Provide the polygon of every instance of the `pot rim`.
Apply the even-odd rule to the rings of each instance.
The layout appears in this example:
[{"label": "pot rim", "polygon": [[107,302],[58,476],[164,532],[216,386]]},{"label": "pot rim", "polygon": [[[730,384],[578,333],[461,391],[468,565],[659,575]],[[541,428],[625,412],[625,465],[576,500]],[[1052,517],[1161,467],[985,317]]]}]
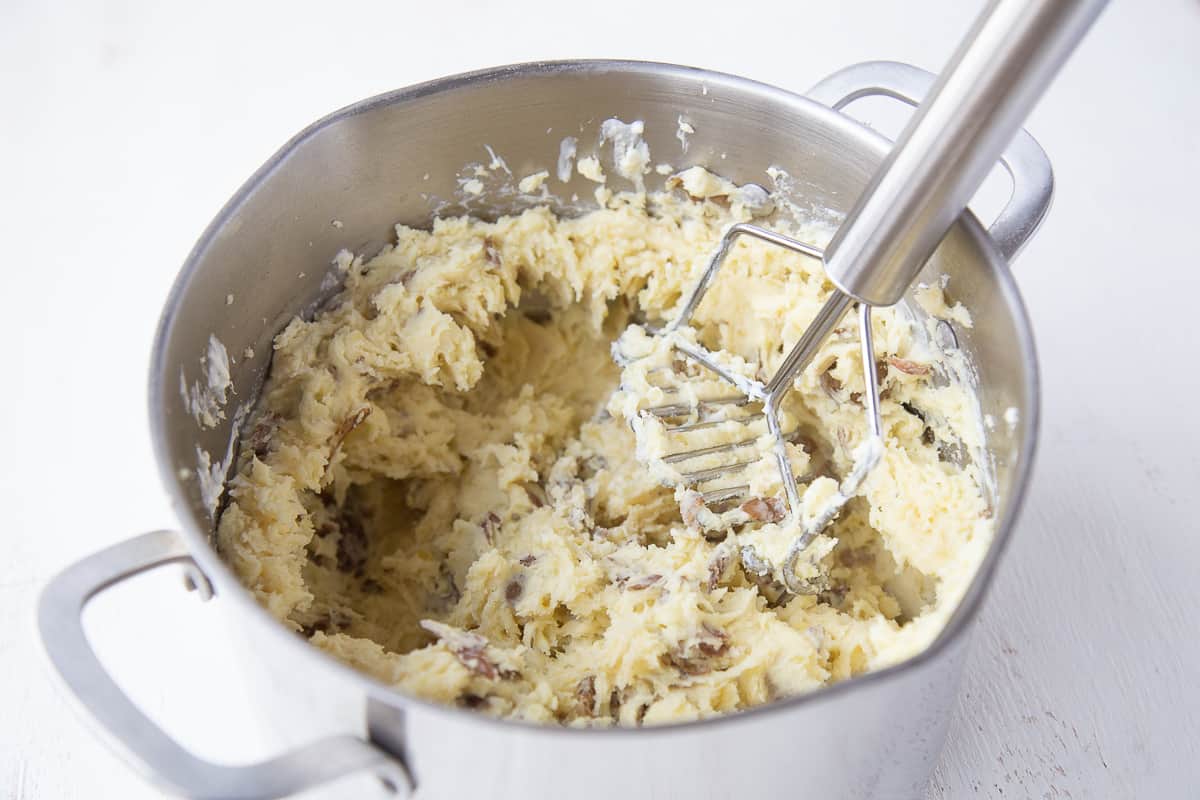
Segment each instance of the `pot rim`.
[{"label": "pot rim", "polygon": [[1008,265],[975,215],[968,208],[956,224],[988,258],[997,275],[1002,296],[1014,315],[1020,337],[1016,343],[1029,374],[1022,410],[1026,423],[1020,446],[1021,459],[1013,479],[1007,516],[999,520],[992,542],[969,587],[938,636],[924,650],[901,662],[788,698],[747,709],[702,719],[643,727],[568,727],[515,719],[499,718],[406,694],[334,658],[287,629],[259,603],[214,550],[210,533],[203,531],[186,511],[190,506],[168,451],[162,400],[168,384],[165,375],[167,342],[179,307],[202,258],[217,234],[255,190],[305,141],[339,121],[379,108],[403,103],[435,94],[517,78],[585,73],[665,74],[700,85],[724,86],[742,94],[763,96],[820,117],[847,137],[877,151],[882,159],[892,142],[856,120],[804,96],[759,81],[701,68],[660,62],[631,60],[582,59],[524,62],[459,73],[379,94],[350,104],[315,121],[293,136],[241,185],[205,229],[187,257],[168,294],[154,337],[149,376],[150,427],[159,473],[182,524],[182,533],[191,554],[218,591],[223,591],[264,633],[280,642],[299,658],[309,658],[330,674],[351,681],[373,699],[404,708],[413,705],[429,711],[508,730],[574,736],[641,736],[689,733],[708,726],[733,724],[833,700],[864,685],[891,680],[937,657],[968,630],[994,578],[997,563],[1007,547],[1024,502],[1033,468],[1040,425],[1040,377],[1030,319]]}]

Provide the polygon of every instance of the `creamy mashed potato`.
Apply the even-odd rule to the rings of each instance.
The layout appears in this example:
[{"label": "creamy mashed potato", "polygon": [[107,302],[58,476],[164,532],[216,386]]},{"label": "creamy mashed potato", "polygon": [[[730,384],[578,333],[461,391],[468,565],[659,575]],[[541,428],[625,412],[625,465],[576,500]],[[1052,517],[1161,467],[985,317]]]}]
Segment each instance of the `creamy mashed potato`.
[{"label": "creamy mashed potato", "polygon": [[[748,469],[751,494],[722,509],[696,505],[694,494],[665,485],[628,424],[654,393],[614,364],[609,348],[626,331],[626,345],[647,337],[631,321],[670,318],[728,225],[764,208],[759,194],[693,171],[676,179],[672,193],[606,196],[607,207],[567,220],[539,207],[500,220],[441,219],[428,231],[398,226],[395,243],[369,262],[343,257],[344,290],[310,321],[294,319],[279,336],[258,412],[247,427],[218,536],[222,554],[264,607],[313,645],[407,693],[500,716],[573,725],[651,724],[705,717],[767,703],[902,660],[927,646],[961,597],[992,539],[992,520],[980,473],[960,456],[983,442],[974,397],[926,342],[924,322],[901,308],[875,314],[885,440],[881,462],[803,561],[808,592],[794,594],[742,565],[741,545],[774,559],[791,544],[778,477],[771,460]],[[694,318],[698,339],[759,377],[769,376],[830,291],[819,263],[757,242],[742,240]],[[851,468],[853,451],[866,434],[856,328],[851,315],[797,381],[784,409],[793,437],[793,465],[816,498]],[[921,303],[934,315],[970,323],[934,286],[922,290]],[[706,377],[659,354],[666,371],[703,389]],[[711,443],[737,434],[720,428],[707,434]],[[811,241],[816,231],[787,231]]]}]

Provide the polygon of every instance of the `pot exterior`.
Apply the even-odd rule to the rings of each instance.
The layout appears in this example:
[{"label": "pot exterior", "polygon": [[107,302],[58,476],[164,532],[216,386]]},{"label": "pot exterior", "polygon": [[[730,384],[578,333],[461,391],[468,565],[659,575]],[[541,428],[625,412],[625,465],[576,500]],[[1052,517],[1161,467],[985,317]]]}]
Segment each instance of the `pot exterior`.
[{"label": "pot exterior", "polygon": [[[231,402],[220,425],[201,429],[178,389],[202,376],[201,360],[214,336],[234,358],[231,373],[237,403],[254,397],[265,375],[273,336],[331,290],[324,281],[331,259],[343,246],[370,255],[390,238],[394,222],[423,226],[436,216],[468,212],[486,217],[521,209],[521,201],[497,191],[464,197],[455,181],[464,165],[489,161],[488,145],[518,177],[544,169],[554,176],[561,138],[575,136],[582,156],[594,150],[603,119],[643,120],[652,158],[679,169],[702,164],[737,182],[767,183],[767,167],[787,170],[786,189],[803,213],[835,226],[886,153],[886,142],[857,123],[815,102],[742,79],[688,68],[624,62],[570,62],[505,68],[439,81],[366,101],[320,121],[298,136],[248,182],[210,226],[189,258],[164,311],[151,373],[151,417],[163,475],[178,506],[190,552],[216,588],[263,681],[264,711],[279,722],[282,743],[299,745],[336,732],[364,735],[405,762],[416,781],[416,797],[722,798],[748,794],[824,798],[919,798],[943,743],[975,610],[1014,522],[1030,470],[1037,419],[1037,374],[1029,326],[1006,264],[972,216],[958,222],[922,274],[927,281],[949,274],[949,294],[971,309],[975,325],[953,331],[978,372],[982,411],[999,419],[1015,407],[1013,424],[988,431],[997,491],[997,539],[969,594],[933,648],[906,664],[770,707],[704,723],[633,731],[574,731],[506,723],[404,697],[344,667],[292,635],[257,606],[220,560],[212,546],[213,515],[196,462],[200,451],[215,465],[232,456],[239,409]],[[594,186],[577,177],[553,187],[559,211],[579,211]],[[680,114],[695,128],[685,152],[675,137]],[[661,188],[663,177],[650,174],[647,189]]]},{"label": "pot exterior", "polygon": [[[858,798],[909,800],[920,797],[942,747],[961,670],[965,639],[958,640],[952,649],[916,669],[790,710],[770,711],[712,725],[699,724],[662,732],[649,729],[614,735],[567,735],[551,730],[512,731],[490,727],[485,733],[463,719],[410,711],[410,751],[420,797],[571,798],[602,800],[613,798],[687,798],[723,800],[733,797],[808,797],[835,800]],[[470,742],[469,750],[446,745],[455,742]]]},{"label": "pot exterior", "polygon": [[[797,708],[767,708],[715,722],[628,731],[584,731],[499,723],[422,704],[397,702],[389,693],[366,694],[351,682],[333,679],[301,662],[281,670],[288,656],[278,648],[255,647],[246,665],[262,709],[284,748],[302,747],[317,737],[338,734],[369,735],[374,742],[403,757],[416,784],[415,798],[522,798],[528,800],[610,800],[614,798],[678,798],[722,800],[737,796],[816,798],[823,800],[908,800],[921,797],[944,742],[970,636],[962,636],[914,668],[893,671],[819,695]],[[305,797],[390,797],[373,776],[359,774],[331,784]],[[229,626],[243,637],[249,630],[232,608]]]}]

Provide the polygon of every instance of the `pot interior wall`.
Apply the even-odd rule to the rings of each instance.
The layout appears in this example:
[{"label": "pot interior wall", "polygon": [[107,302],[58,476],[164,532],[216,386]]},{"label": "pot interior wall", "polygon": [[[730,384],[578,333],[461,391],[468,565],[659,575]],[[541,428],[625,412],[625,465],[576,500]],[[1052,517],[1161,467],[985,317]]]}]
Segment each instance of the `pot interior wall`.
[{"label": "pot interior wall", "polygon": [[[198,448],[218,464],[229,450],[236,408],[251,403],[268,367],[272,338],[294,315],[305,313],[330,287],[324,284],[332,257],[343,248],[370,255],[391,238],[394,222],[426,226],[434,216],[468,212],[488,217],[518,210],[529,203],[492,185],[464,202],[459,183],[468,164],[490,162],[489,145],[517,177],[547,169],[558,209],[572,214],[588,207],[595,185],[576,176],[566,185],[554,178],[562,138],[577,137],[580,156],[597,151],[600,125],[606,119],[643,120],[653,163],[667,162],[677,169],[699,164],[735,181],[771,185],[765,168],[778,165],[793,177],[793,200],[810,215],[833,224],[848,210],[884,153],[884,144],[857,124],[801,98],[743,80],[697,70],[653,65],[575,64],[450,79],[374,99],[323,120],[297,137],[240,191],[201,239],[178,281],[164,317],[151,379],[152,416],[164,472],[188,507],[184,514],[197,532],[208,536],[213,524],[195,475]],[[1018,449],[1033,418],[1034,377],[1027,324],[1006,269],[988,246],[977,223],[966,218],[957,225],[925,270],[925,279],[950,274],[948,294],[971,309],[975,326],[955,331],[978,371],[983,411],[1001,420],[1009,406],[1020,409],[1016,427],[998,425],[989,434],[1000,500],[996,512],[1002,536],[1013,510],[1014,484],[1029,456]],[[203,380],[201,361],[212,334],[230,353],[233,391],[223,423],[203,431],[187,411],[178,383]],[[695,128],[685,152],[676,136],[680,114]],[[651,172],[646,188],[661,189],[664,178]],[[611,174],[611,148],[604,147],[602,159]],[[616,178],[611,188],[628,188]]]}]

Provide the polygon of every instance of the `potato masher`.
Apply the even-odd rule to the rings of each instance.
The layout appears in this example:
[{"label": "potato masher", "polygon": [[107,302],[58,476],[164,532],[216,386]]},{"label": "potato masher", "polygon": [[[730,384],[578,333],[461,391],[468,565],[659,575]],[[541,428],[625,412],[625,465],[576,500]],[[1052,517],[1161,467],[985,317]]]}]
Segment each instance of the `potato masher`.
[{"label": "potato masher", "polygon": [[[639,413],[689,421],[666,429],[678,434],[722,421],[723,409],[759,403],[772,438],[790,515],[801,523],[801,531],[789,549],[781,574],[789,591],[802,591],[795,579],[795,566],[805,547],[837,516],[881,457],[883,444],[878,382],[871,333],[871,307],[897,304],[962,211],[1052,78],[1105,4],[1104,0],[994,0],[983,12],[835,235],[824,250],[751,223],[739,223],[728,228],[678,314],[658,335],[670,336],[687,326],[739,236],[748,236],[821,260],[834,290],[770,379],[765,383],[732,373],[701,345],[672,337],[674,350],[730,384],[738,393],[693,405],[676,403],[642,409]],[[781,401],[853,304],[858,306],[858,333],[866,383],[863,401],[869,434],[854,454],[854,464],[831,500],[805,517],[798,481],[791,469],[779,417]],[[674,464],[720,452],[732,453],[755,442],[750,440],[678,452],[663,459]],[[684,483],[702,483],[742,471],[752,462],[737,462],[683,474]],[[749,487],[738,485],[705,492],[705,502],[722,502],[741,496]],[[757,574],[767,574],[771,568],[748,547],[742,547],[742,563]]]}]

